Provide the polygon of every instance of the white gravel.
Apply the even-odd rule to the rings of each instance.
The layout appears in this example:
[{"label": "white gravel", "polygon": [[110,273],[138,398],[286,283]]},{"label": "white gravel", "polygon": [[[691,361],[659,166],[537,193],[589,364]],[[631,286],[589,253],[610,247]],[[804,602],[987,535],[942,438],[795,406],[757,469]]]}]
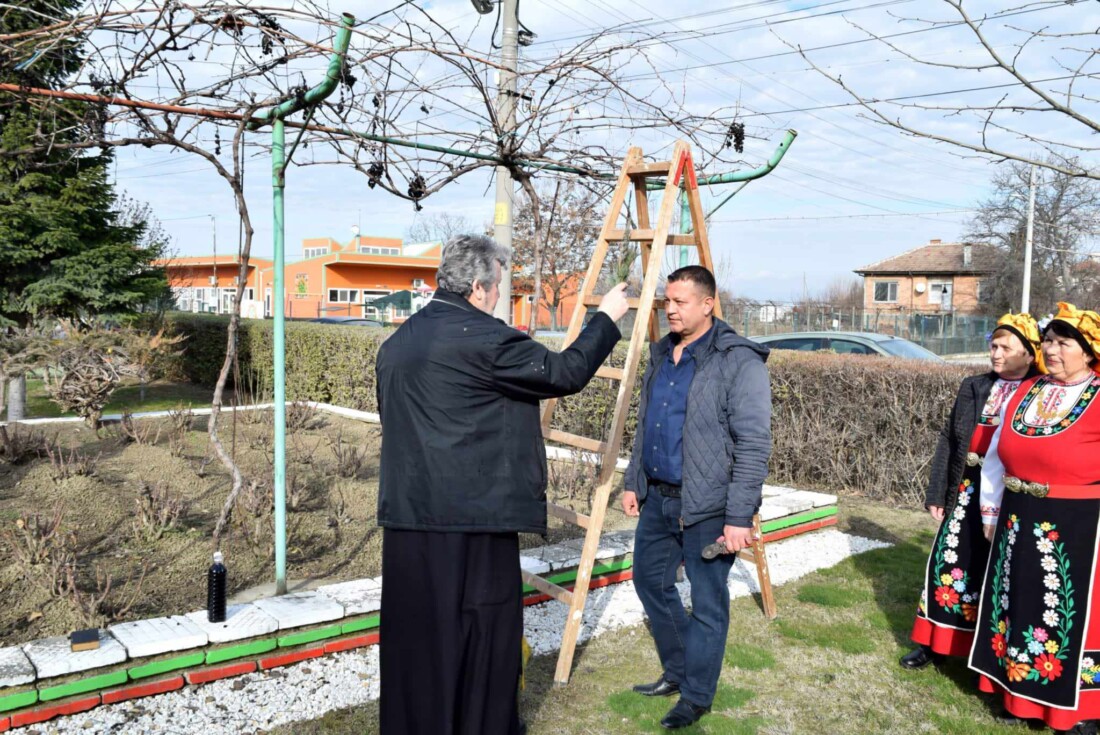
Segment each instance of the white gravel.
[{"label": "white gravel", "polygon": [[[101,707],[86,713],[10,731],[22,735],[34,732],[49,734],[90,733],[235,735],[262,731],[288,722],[317,719],[329,711],[364,704],[378,697],[378,646],[372,646],[276,669],[151,697]],[[778,586],[822,568],[833,566],[849,556],[890,544],[829,530],[823,530],[767,545],[767,552],[773,584]],[[645,618],[631,582],[590,591],[581,632],[581,640],[615,629],[640,623]],[[566,609],[562,604],[550,602],[525,609],[525,635],[537,655],[551,653],[559,647]],[[731,596],[741,597],[757,590],[755,567],[738,561],[730,574]],[[680,585],[682,597],[688,599],[689,587],[687,581]]]}]

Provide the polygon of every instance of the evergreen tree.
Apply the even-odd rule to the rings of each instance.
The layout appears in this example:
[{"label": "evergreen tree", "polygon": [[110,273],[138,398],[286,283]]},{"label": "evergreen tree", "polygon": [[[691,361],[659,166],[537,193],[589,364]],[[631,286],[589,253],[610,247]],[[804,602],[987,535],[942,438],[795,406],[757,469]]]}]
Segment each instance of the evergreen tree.
[{"label": "evergreen tree", "polygon": [[[145,209],[124,206],[109,180],[110,152],[86,152],[66,146],[98,139],[105,111],[93,104],[80,102],[52,103],[47,110],[40,97],[7,94],[0,99],[0,264],[0,325],[26,327],[42,319],[66,317],[84,320],[97,314],[132,311],[167,294],[164,271],[151,263],[163,254],[165,243],[150,230]],[[80,64],[79,47],[64,43],[42,50],[0,45],[0,80],[35,87],[59,88]],[[0,33],[14,33],[65,19],[57,13],[73,14],[82,4],[79,0],[29,0],[15,9],[9,6],[0,17]]]}]

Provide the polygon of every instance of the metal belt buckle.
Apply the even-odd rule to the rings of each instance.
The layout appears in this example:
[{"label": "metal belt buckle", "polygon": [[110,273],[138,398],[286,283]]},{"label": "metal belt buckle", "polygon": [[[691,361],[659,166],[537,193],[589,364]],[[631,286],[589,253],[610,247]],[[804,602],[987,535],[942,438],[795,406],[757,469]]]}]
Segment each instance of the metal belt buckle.
[{"label": "metal belt buckle", "polygon": [[1049,485],[1047,484],[1024,481],[1018,478],[1005,475],[1004,477],[1005,487],[1013,492],[1024,493],[1029,494],[1037,498],[1045,498],[1049,493]]}]

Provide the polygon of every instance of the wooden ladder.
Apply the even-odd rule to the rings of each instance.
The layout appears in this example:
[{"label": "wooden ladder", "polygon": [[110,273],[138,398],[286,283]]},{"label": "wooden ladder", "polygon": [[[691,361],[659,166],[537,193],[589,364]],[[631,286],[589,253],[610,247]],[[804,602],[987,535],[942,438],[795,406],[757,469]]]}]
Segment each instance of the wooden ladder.
[{"label": "wooden ladder", "polygon": [[[600,457],[599,483],[588,516],[557,504],[548,504],[548,514],[587,529],[575,583],[572,592],[524,569],[522,573],[524,583],[569,606],[555,677],[557,685],[568,682],[610,494],[616,479],[616,467],[642,350],[648,339],[654,342],[661,338],[657,314],[665,302],[655,297],[661,268],[667,245],[696,246],[700,264],[714,272],[702,205],[689,145],[681,140],[675,143],[670,161],[645,164],[641,148],[633,147],[627,153],[563,343],[563,348],[573,342],[582,330],[588,308],[601,302],[595,291],[612,242],[637,242],[642,263],[643,283],[639,298],[629,298],[630,307],[637,310],[624,367],[601,366],[595,376],[620,381],[609,437],[604,440],[582,436],[550,428],[557,400],[546,400],[542,412],[543,438]],[[768,618],[777,617],[758,515],[753,520],[756,540],[751,548],[738,552],[738,556],[756,565],[764,610]],[[677,235],[669,232],[681,182],[688,200],[693,228],[691,234]],[[656,224],[650,222],[647,182],[657,177],[665,178]],[[631,187],[634,193],[637,229],[615,229]],[[715,300],[715,316],[721,317],[721,304]]]}]

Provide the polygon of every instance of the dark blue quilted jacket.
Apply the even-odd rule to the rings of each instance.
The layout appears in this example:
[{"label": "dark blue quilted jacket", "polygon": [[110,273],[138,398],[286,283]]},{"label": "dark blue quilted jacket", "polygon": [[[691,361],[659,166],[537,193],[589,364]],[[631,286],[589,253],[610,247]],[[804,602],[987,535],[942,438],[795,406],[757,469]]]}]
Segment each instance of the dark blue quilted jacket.
[{"label": "dark blue quilted jacket", "polygon": [[[725,516],[726,524],[747,527],[759,507],[771,449],[771,406],[770,385],[766,364],[768,349],[739,335],[724,321],[715,318],[714,328],[706,344],[696,351],[697,368],[689,393],[683,440],[682,520],[685,526],[716,516]],[[642,463],[643,429],[651,383],[657,366],[661,365],[673,345],[668,335],[651,346],[649,360],[643,379],[636,436],[625,480],[625,488],[637,492],[640,503],[645,501],[647,485]]]}]

